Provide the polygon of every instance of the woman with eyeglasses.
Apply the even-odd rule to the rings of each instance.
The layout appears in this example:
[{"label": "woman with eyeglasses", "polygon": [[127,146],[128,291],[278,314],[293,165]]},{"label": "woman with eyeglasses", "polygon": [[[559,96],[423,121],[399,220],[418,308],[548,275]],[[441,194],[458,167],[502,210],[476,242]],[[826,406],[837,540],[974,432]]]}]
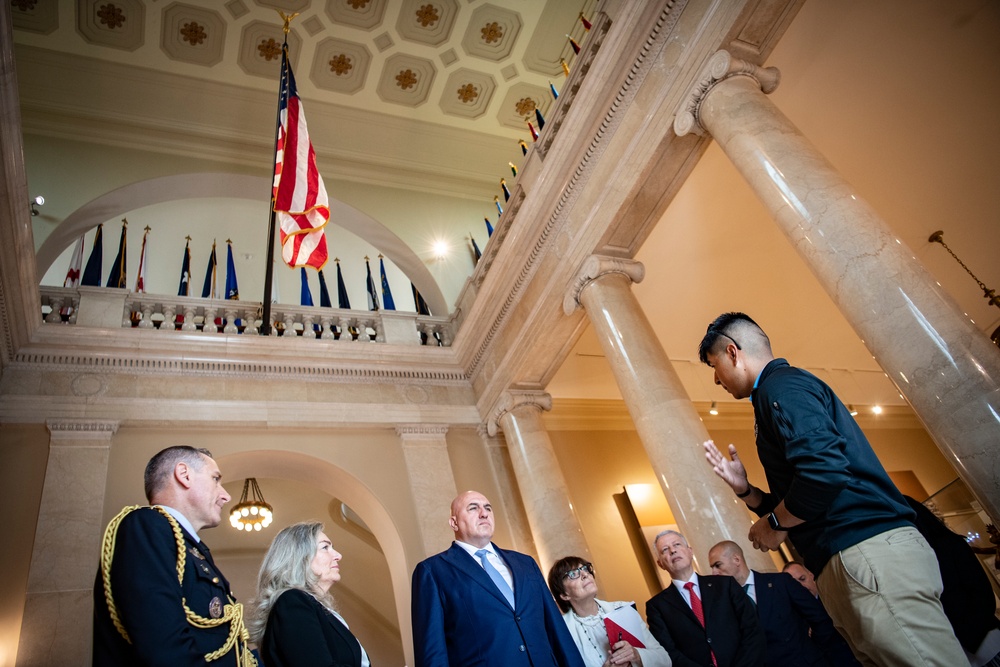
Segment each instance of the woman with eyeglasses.
[{"label": "woman with eyeglasses", "polygon": [[[609,602],[598,599],[593,565],[579,557],[569,556],[555,562],[548,575],[548,584],[580,653],[587,667],[610,667],[616,665],[630,665],[638,667],[670,667],[672,661],[666,651],[653,636],[631,602]],[[604,619],[610,615],[626,627],[634,630],[634,636],[645,648],[634,647],[625,637],[625,631],[611,638]]]}]

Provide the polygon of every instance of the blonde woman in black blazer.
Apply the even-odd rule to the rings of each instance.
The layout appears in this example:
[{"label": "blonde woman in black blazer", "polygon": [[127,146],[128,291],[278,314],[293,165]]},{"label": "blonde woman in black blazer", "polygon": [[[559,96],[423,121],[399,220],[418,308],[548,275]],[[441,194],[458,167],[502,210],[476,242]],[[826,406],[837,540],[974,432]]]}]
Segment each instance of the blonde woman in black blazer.
[{"label": "blonde woman in black blazer", "polygon": [[259,644],[262,661],[266,667],[370,667],[368,656],[336,609],[329,589],[340,579],[340,554],[334,550],[320,523],[309,522],[292,525],[282,530],[274,539],[263,561],[258,579],[258,595],[253,617],[249,624],[251,638]]}]

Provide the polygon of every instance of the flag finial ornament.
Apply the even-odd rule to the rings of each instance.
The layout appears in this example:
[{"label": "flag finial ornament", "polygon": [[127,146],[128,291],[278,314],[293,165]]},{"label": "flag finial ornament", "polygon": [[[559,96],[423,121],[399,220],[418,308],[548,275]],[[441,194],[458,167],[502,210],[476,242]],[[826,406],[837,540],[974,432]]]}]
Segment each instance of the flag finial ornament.
[{"label": "flag finial ornament", "polygon": [[509,166],[512,172],[513,177],[517,177],[517,167],[512,162],[508,162]]},{"label": "flag finial ornament", "polygon": [[567,78],[570,74],[570,69],[568,64],[564,58],[560,58],[560,64],[565,75]]},{"label": "flag finial ornament", "polygon": [[290,31],[290,24],[292,20],[299,16],[299,12],[295,12],[290,14],[286,14],[280,10],[276,10],[283,21],[283,33],[287,36]]}]

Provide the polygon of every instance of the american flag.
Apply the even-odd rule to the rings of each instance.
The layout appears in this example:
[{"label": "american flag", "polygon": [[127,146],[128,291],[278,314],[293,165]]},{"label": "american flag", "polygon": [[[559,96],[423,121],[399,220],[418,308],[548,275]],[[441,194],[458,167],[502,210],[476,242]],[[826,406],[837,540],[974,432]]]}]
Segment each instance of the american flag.
[{"label": "american flag", "polygon": [[309,266],[322,269],[328,258],[324,228],[329,218],[329,200],[322,178],[317,168],[315,153],[309,137],[306,121],[300,100],[297,95],[294,77],[287,55],[287,46],[283,46],[282,57],[279,108],[279,122],[273,190],[273,207],[279,222],[283,261],[291,267]]}]

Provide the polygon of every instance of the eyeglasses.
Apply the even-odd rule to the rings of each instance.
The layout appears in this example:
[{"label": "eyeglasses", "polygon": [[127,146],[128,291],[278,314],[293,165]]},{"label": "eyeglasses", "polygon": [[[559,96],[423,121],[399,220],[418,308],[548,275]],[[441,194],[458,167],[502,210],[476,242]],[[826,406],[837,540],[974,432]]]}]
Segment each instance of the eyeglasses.
[{"label": "eyeglasses", "polygon": [[571,580],[576,580],[582,575],[585,570],[590,576],[594,576],[594,566],[590,563],[586,563],[576,568],[568,571],[562,576]]},{"label": "eyeglasses", "polygon": [[716,332],[717,336],[722,336],[727,338],[733,342],[738,350],[742,350],[742,349],[740,345],[735,339],[728,335],[724,333],[720,332]]}]

